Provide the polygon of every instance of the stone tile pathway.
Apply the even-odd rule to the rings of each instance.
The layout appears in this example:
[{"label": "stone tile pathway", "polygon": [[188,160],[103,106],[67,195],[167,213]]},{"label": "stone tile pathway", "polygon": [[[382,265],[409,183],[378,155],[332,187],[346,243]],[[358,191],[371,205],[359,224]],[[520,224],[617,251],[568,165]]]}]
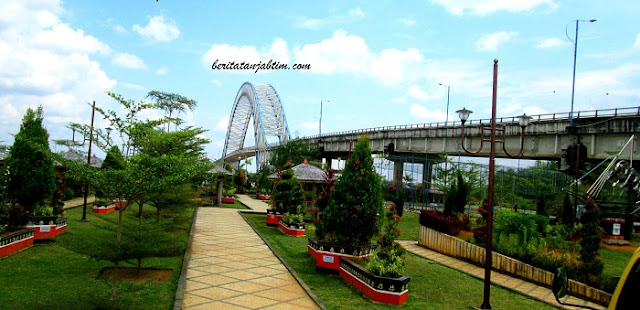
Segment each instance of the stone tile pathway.
[{"label": "stone tile pathway", "polygon": [[235,196],[237,196],[240,203],[241,203],[254,211],[256,211],[265,213],[268,211],[266,211],[269,207],[268,203],[265,201],[255,199],[243,194],[239,194]]},{"label": "stone tile pathway", "polygon": [[186,255],[187,263],[182,275],[174,309],[320,309],[317,305],[262,240],[244,220],[236,210],[220,208],[199,208],[195,219],[191,244]]},{"label": "stone tile pathway", "polygon": [[[64,201],[64,204],[63,209],[68,209],[83,206],[84,202],[84,197],[78,197],[80,198],[75,198],[70,200]],[[92,203],[96,200],[94,195],[90,195],[89,197],[88,195],[87,203]]]},{"label": "stone tile pathway", "polygon": [[[534,283],[515,278],[492,270],[491,279],[492,284],[498,285],[554,306],[564,309],[583,309],[585,308],[567,307],[558,304],[551,290],[545,287],[533,284]],[[480,279],[484,279],[484,268],[462,261],[426,248],[418,245],[416,241],[398,241],[407,251],[449,267],[466,273]],[[606,309],[603,306],[570,296],[562,298],[562,301],[574,304],[585,305],[598,309]]]}]

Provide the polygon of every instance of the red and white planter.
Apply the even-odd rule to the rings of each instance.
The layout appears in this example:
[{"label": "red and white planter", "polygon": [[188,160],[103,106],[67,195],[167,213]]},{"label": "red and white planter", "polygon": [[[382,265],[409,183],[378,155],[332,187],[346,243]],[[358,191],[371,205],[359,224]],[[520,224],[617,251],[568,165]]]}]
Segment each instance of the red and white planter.
[{"label": "red and white planter", "polygon": [[0,235],[0,258],[5,257],[18,252],[33,245],[34,237],[34,228],[25,228],[17,231]]},{"label": "red and white planter", "polygon": [[308,248],[308,252],[312,258],[316,260],[316,269],[333,271],[335,272],[340,270],[340,258],[345,258],[358,261],[365,259],[371,255],[371,250],[375,249],[375,245],[367,246],[350,246],[320,241],[313,239],[309,239]]},{"label": "red and white planter", "polygon": [[401,305],[407,302],[408,298],[408,285],[410,278],[405,276],[397,278],[392,278],[377,276],[370,273],[364,268],[356,263],[348,259],[340,258],[340,269],[339,273],[342,278],[372,300],[378,302],[397,305]]},{"label": "red and white planter", "polygon": [[114,207],[118,209],[125,207],[127,201],[125,200],[116,200],[112,203],[116,206]]},{"label": "red and white planter", "polygon": [[283,217],[281,217],[278,222],[278,229],[285,234],[289,236],[291,236],[300,237],[305,236],[305,224],[304,222],[291,224],[286,223]]},{"label": "red and white planter", "polygon": [[271,199],[270,195],[258,193],[256,196],[258,199],[263,200],[269,200]]},{"label": "red and white planter", "polygon": [[54,239],[59,235],[66,232],[67,218],[46,216],[44,217],[32,217],[25,227],[26,228],[34,228],[34,240],[50,240]]},{"label": "red and white planter", "polygon": [[230,204],[234,204],[235,202],[235,198],[233,197],[222,197],[221,200],[222,203]]},{"label": "red and white planter", "polygon": [[267,216],[266,225],[269,226],[278,226],[279,221],[283,216],[283,214],[272,209],[267,209]]},{"label": "red and white planter", "polygon": [[92,209],[92,212],[98,214],[108,214],[116,210],[116,202],[112,203],[100,203],[94,202]]}]

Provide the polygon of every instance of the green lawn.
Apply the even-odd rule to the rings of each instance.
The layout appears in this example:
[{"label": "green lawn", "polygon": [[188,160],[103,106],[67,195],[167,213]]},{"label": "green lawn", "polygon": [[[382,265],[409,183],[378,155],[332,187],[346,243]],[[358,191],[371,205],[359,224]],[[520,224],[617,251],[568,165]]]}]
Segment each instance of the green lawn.
[{"label": "green lawn", "polygon": [[[396,307],[372,302],[342,280],[339,275],[316,272],[314,262],[307,252],[307,238],[297,238],[285,236],[276,229],[265,227],[266,216],[257,214],[242,214],[252,226],[269,242],[276,252],[281,255],[318,297],[331,309],[387,309]],[[408,254],[406,258],[407,265],[405,274],[411,277],[409,297],[409,302],[400,308],[404,309],[469,309],[482,303],[483,282],[468,275],[414,255]],[[554,309],[554,307],[498,287],[492,287],[492,305],[499,309]]]},{"label": "green lawn", "polygon": [[[236,198],[233,204],[221,203],[221,208],[241,209],[249,209],[241,203],[240,203],[238,198]],[[213,204],[215,204],[215,200],[212,205],[212,200],[208,199],[204,200],[203,198],[202,202],[202,206],[205,207],[214,207]]]},{"label": "green lawn", "polygon": [[[65,216],[69,218],[67,225],[67,232],[57,237],[55,241],[36,244],[32,247],[0,260],[0,309],[105,309],[109,307],[109,295],[110,285],[105,281],[97,278],[103,268],[113,266],[109,262],[96,260],[83,253],[95,238],[115,238],[111,230],[102,228],[114,228],[113,221],[117,220],[117,211],[107,215],[94,215],[89,208],[87,215],[88,222],[80,221],[82,208],[66,210]],[[121,283],[118,289],[118,309],[172,309],[181,270],[184,252],[188,239],[188,233],[193,219],[193,209],[189,209],[180,216],[173,218],[170,233],[172,239],[182,250],[172,257],[143,259],[143,267],[173,269],[173,273],[169,282],[151,282]],[[125,216],[126,221],[133,222],[138,220],[131,216],[137,211],[137,207],[129,210]],[[145,221],[155,221],[154,213],[145,211]],[[121,263],[121,267],[134,266],[135,261]]]},{"label": "green lawn", "polygon": [[398,228],[402,231],[398,239],[401,240],[413,240],[418,241],[420,223],[419,225],[419,213],[408,212],[404,212],[402,219],[399,223]]},{"label": "green lawn", "polygon": [[623,271],[630,259],[633,254],[632,252],[624,250],[611,250],[605,247],[600,247],[599,254],[600,258],[603,262],[604,266],[603,274],[603,278],[620,277]]}]

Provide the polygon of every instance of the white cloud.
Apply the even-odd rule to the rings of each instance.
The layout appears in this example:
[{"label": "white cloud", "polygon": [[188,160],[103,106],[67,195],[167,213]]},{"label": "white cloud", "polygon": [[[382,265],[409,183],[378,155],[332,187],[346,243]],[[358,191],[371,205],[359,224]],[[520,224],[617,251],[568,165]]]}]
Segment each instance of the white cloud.
[{"label": "white cloud", "polygon": [[407,26],[414,26],[418,23],[415,20],[411,19],[401,19],[396,22],[403,24]]},{"label": "white cloud", "polygon": [[222,82],[216,79],[212,79],[211,82],[214,85],[218,87],[221,87],[222,86]]},{"label": "white cloud", "polygon": [[169,69],[165,66],[162,66],[157,69],[156,69],[155,73],[158,75],[166,75],[168,73]]},{"label": "white cloud", "polygon": [[[258,50],[255,46],[240,46],[240,47],[227,44],[214,44],[201,58],[202,62],[209,68],[217,60],[219,64],[228,63],[232,61],[238,63],[244,62],[249,63],[258,63],[261,61],[265,63],[272,60],[287,64],[289,63],[289,54],[286,41],[277,37],[270,46]],[[254,73],[254,71],[248,70],[244,70],[242,71],[229,71],[234,72]],[[267,71],[258,71],[261,72],[269,72]]]},{"label": "white cloud", "polygon": [[112,59],[112,63],[118,66],[131,69],[146,69],[146,65],[142,59],[135,55],[126,53],[116,53]]},{"label": "white cloud", "polygon": [[636,39],[633,45],[633,47],[640,47],[640,32],[636,37]]},{"label": "white cloud", "polygon": [[443,6],[450,14],[457,15],[486,15],[500,11],[504,11],[513,13],[530,11],[540,7],[552,10],[555,10],[558,6],[555,0],[473,0],[430,0],[432,3]]},{"label": "white cloud", "polygon": [[570,45],[569,41],[557,38],[548,38],[540,41],[535,47],[539,49],[545,49],[562,47]]},{"label": "white cloud", "polygon": [[[432,110],[422,105],[418,104],[411,104],[409,114],[423,122],[444,122],[446,119],[446,113],[442,111],[436,110]],[[448,119],[451,120],[451,117]]]},{"label": "white cloud", "polygon": [[365,14],[360,7],[356,7],[349,10],[349,16],[356,18],[362,18],[366,15]]},{"label": "white cloud", "polygon": [[499,46],[510,41],[517,36],[517,32],[507,31],[501,31],[503,32],[498,32],[484,35],[480,37],[476,43],[476,46],[479,51],[490,51],[494,52],[497,51]]},{"label": "white cloud", "polygon": [[409,89],[408,94],[410,97],[420,100],[426,100],[429,98],[428,94],[423,91],[420,87],[416,85],[412,85]]},{"label": "white cloud", "polygon": [[0,125],[4,130],[0,132],[0,139],[10,144],[13,139],[9,134],[17,132],[21,116],[27,108],[42,105],[45,113],[45,123],[52,139],[65,138],[69,131],[61,126],[71,121],[85,121],[90,112],[86,103],[95,99],[99,105],[108,101],[104,91],[111,90],[117,83],[108,77],[101,68],[99,63],[91,58],[95,53],[109,53],[108,45],[80,29],[73,28],[60,20],[59,16],[64,13],[60,0],[26,0],[24,1],[0,1],[0,69],[0,108]]},{"label": "white cloud", "polygon": [[222,132],[226,132],[228,129],[229,120],[230,120],[229,116],[225,116],[221,118],[220,118],[216,124],[215,130],[218,131]]},{"label": "white cloud", "polygon": [[309,121],[305,122],[301,122],[299,126],[305,129],[313,129],[318,130],[319,128],[319,122],[317,121]]},{"label": "white cloud", "polygon": [[118,86],[119,85],[125,88],[138,91],[147,91],[147,88],[141,85],[132,83],[122,82],[118,82]]},{"label": "white cloud", "polygon": [[113,30],[118,33],[125,34],[123,33],[128,33],[128,30],[124,27],[121,25],[115,25],[114,27],[113,25]]},{"label": "white cloud", "polygon": [[132,29],[139,34],[144,37],[158,42],[168,42],[176,39],[180,36],[180,31],[176,24],[173,20],[166,18],[161,15],[157,16],[149,17],[149,23],[143,27],[139,25],[134,25]]}]

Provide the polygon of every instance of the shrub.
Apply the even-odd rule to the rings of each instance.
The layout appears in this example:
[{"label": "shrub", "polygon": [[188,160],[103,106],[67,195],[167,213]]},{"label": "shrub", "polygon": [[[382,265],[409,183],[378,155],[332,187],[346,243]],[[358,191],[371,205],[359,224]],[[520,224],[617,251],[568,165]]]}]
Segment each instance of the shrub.
[{"label": "shrub", "polygon": [[437,231],[449,234],[456,235],[464,226],[464,222],[457,219],[445,216],[443,212],[436,211],[430,210],[421,210],[420,216],[419,220],[421,225],[428,227]]},{"label": "shrub", "polygon": [[581,221],[583,225],[580,235],[581,239],[580,243],[581,247],[579,254],[580,266],[577,280],[582,281],[588,284],[599,283],[603,268],[603,264],[598,257],[598,251],[600,246],[602,231],[599,226],[600,214],[598,206],[593,202],[593,198],[590,197],[585,205],[585,211],[581,218]]},{"label": "shrub", "polygon": [[286,212],[284,215],[285,222],[288,224],[293,224],[302,223],[303,221],[304,215],[302,212],[302,207],[298,206],[295,213]]},{"label": "shrub", "polygon": [[458,170],[456,182],[452,182],[449,188],[445,190],[446,197],[444,204],[444,214],[448,216],[452,216],[456,213],[464,213],[466,205],[468,201],[471,191],[471,185],[468,181],[463,178],[462,174]]},{"label": "shrub", "polygon": [[371,273],[380,276],[395,278],[399,277],[403,270],[405,263],[402,257],[406,251],[404,248],[395,242],[401,231],[397,228],[400,218],[397,214],[394,203],[392,204],[386,214],[386,221],[382,232],[377,239],[378,248],[372,252],[372,254],[365,268]]},{"label": "shrub", "polygon": [[68,187],[64,190],[63,200],[70,200],[74,198],[74,192],[72,188]]},{"label": "shrub", "polygon": [[273,199],[272,201],[273,207],[276,211],[284,213],[297,213],[297,208],[301,205],[303,198],[303,192],[300,183],[294,176],[294,172],[290,162],[285,163],[285,170],[279,173],[279,178],[276,183],[273,193]]},{"label": "shrub", "polygon": [[541,236],[540,232],[538,230],[534,217],[509,210],[504,210],[497,214],[495,222],[495,230],[496,242],[500,241],[501,236],[506,235],[508,237],[512,235],[516,235],[518,240],[517,244],[520,248],[526,245],[532,240],[539,241]]},{"label": "shrub", "polygon": [[378,221],[382,215],[384,204],[382,198],[380,177],[374,169],[371,154],[370,142],[368,136],[362,135],[355,145],[352,155],[347,161],[341,177],[335,184],[335,189],[322,216],[322,228],[326,241],[333,241],[349,245],[360,246],[369,245],[372,237],[378,232],[379,226]]}]

